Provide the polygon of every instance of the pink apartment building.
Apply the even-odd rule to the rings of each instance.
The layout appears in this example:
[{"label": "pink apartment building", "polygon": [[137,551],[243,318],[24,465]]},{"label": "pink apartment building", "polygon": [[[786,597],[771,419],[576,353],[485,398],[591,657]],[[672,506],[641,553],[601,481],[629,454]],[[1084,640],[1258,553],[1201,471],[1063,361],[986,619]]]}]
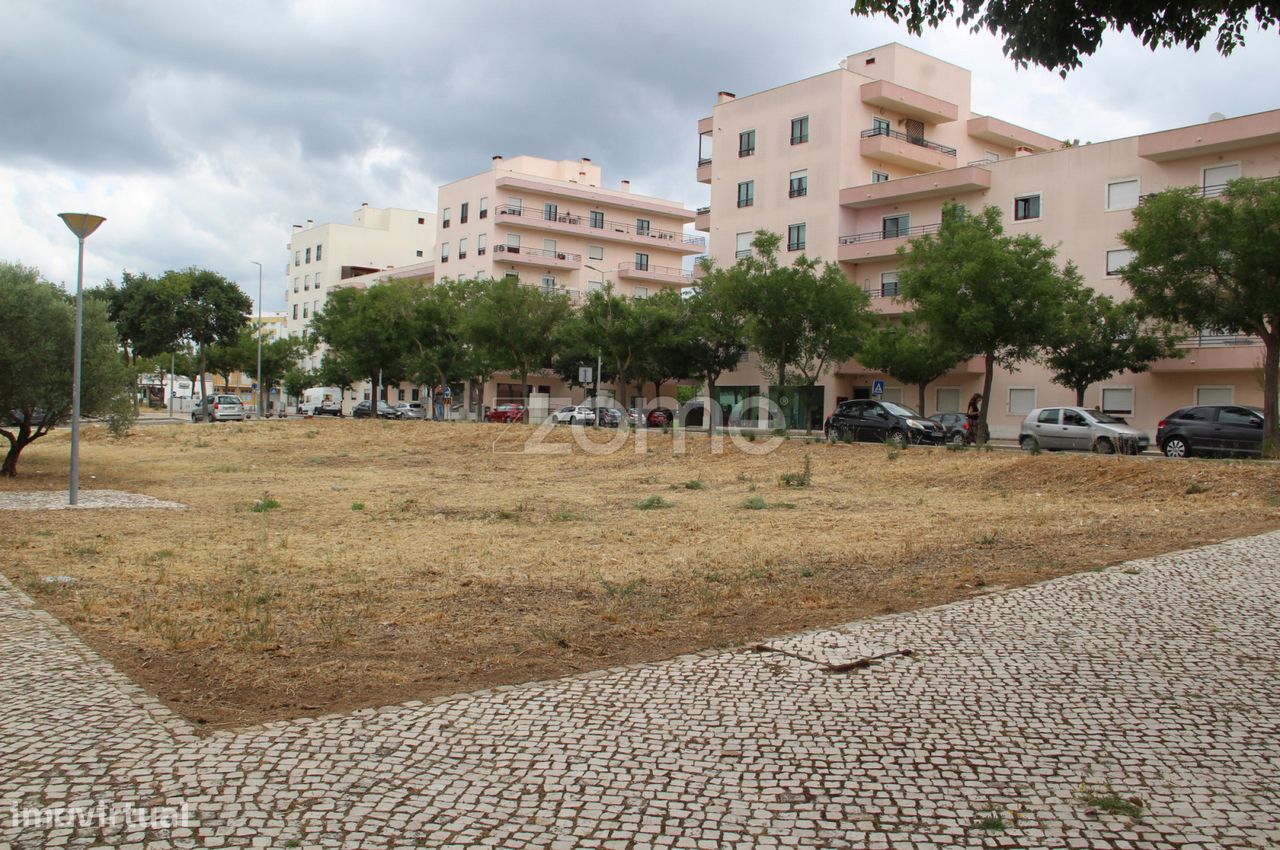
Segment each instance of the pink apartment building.
[{"label": "pink apartment building", "polygon": [[[897,301],[897,249],[913,237],[938,229],[944,202],[1001,208],[1007,233],[1034,233],[1058,248],[1060,263],[1073,260],[1094,289],[1124,298],[1128,292],[1118,275],[1129,256],[1118,239],[1143,195],[1171,187],[1198,186],[1211,195],[1234,177],[1273,177],[1280,174],[1280,110],[1066,149],[1058,140],[993,117],[970,112],[970,71],[895,43],[849,56],[833,71],[741,98],[722,91],[711,116],[699,120],[698,181],[711,185],[711,206],[698,211],[695,227],[710,233],[710,255],[725,266],[749,250],[753,232],[761,227],[783,235],[783,260],[802,253],[835,262],[869,293],[876,312],[899,315],[910,306]],[[1153,434],[1159,418],[1191,402],[1261,404],[1261,344],[1255,339],[1205,330],[1187,342],[1186,357],[1159,362],[1148,374],[1121,374],[1090,388],[1085,402],[1119,414]],[[1011,373],[997,371],[988,412],[994,436],[1015,436],[1025,413],[1033,407],[1074,403],[1074,393],[1050,382],[1048,372],[1033,363]],[[849,361],[839,365],[822,381],[814,407],[826,414],[842,399],[867,396],[877,378],[886,381],[886,398],[914,403],[916,391]],[[982,362],[975,357],[929,387],[926,414],[962,409],[970,394],[981,390]],[[721,377],[719,402],[726,408],[768,389],[753,355],[738,371]]]}]

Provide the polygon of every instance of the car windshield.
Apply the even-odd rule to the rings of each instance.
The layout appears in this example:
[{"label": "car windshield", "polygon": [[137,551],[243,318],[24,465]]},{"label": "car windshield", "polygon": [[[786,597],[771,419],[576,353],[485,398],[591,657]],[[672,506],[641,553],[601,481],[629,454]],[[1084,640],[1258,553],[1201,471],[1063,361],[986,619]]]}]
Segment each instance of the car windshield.
[{"label": "car windshield", "polygon": [[916,418],[920,418],[918,413],[908,407],[892,402],[879,402],[888,412],[895,415]]},{"label": "car windshield", "polygon": [[1095,421],[1101,424],[1126,424],[1121,420],[1099,411],[1088,411],[1088,415]]}]

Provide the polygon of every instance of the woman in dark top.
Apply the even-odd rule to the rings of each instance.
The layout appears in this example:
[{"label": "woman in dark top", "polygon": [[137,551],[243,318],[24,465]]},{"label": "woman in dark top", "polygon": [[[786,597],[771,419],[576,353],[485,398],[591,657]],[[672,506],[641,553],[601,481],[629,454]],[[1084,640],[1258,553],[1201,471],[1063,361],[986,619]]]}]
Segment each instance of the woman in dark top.
[{"label": "woman in dark top", "polygon": [[966,434],[966,442],[974,442],[977,438],[978,426],[981,414],[981,405],[983,398],[981,393],[974,393],[968,403],[966,414],[968,427]]}]

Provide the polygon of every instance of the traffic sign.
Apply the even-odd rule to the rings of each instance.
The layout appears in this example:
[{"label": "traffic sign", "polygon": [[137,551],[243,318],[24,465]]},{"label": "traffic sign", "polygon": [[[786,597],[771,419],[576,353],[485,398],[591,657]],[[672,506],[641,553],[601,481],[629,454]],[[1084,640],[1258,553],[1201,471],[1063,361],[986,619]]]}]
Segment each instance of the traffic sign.
[{"label": "traffic sign", "polygon": [[882,380],[874,380],[872,387],[872,395],[879,397],[884,395],[885,389],[885,382]]},{"label": "traffic sign", "polygon": [[452,395],[451,387],[447,386],[443,388],[443,397],[446,399],[451,399]]},{"label": "traffic sign", "polygon": [[578,372],[578,383],[582,386],[593,382],[593,368],[589,366],[580,366]]}]

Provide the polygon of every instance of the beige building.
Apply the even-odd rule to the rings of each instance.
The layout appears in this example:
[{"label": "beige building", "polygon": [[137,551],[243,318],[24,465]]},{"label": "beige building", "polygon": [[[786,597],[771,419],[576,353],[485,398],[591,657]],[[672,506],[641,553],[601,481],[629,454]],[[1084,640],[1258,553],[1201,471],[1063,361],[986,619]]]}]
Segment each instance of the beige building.
[{"label": "beige building", "polygon": [[[722,91],[710,116],[699,120],[698,180],[711,186],[711,205],[698,212],[696,227],[710,233],[710,253],[719,264],[730,264],[749,249],[753,232],[761,227],[783,235],[784,261],[801,253],[835,262],[870,294],[876,312],[900,315],[908,306],[897,300],[897,249],[913,237],[937,230],[944,202],[1001,208],[1007,233],[1031,233],[1058,247],[1060,261],[1074,260],[1093,289],[1117,296],[1128,295],[1118,273],[1128,258],[1119,239],[1143,195],[1178,186],[1198,186],[1211,195],[1236,176],[1273,177],[1280,173],[1280,110],[1066,149],[1055,138],[970,110],[970,71],[892,43],[849,56],[830,72],[741,98]],[[1153,434],[1158,420],[1179,406],[1195,403],[1261,403],[1259,341],[1206,331],[1189,341],[1185,359],[1158,362],[1148,374],[1119,374],[1090,388],[1085,403],[1119,414]],[[997,371],[988,413],[994,436],[1015,436],[1025,413],[1033,407],[1074,403],[1074,392],[1050,383],[1048,371],[1031,363],[1012,373]],[[813,406],[824,415],[845,398],[868,396],[876,379],[886,381],[885,397],[914,404],[916,392],[853,362],[839,364],[821,384]],[[969,394],[981,389],[982,361],[975,357],[929,387],[925,414],[961,409]],[[768,389],[754,358],[739,371],[721,378],[720,401],[725,407]]]}]

